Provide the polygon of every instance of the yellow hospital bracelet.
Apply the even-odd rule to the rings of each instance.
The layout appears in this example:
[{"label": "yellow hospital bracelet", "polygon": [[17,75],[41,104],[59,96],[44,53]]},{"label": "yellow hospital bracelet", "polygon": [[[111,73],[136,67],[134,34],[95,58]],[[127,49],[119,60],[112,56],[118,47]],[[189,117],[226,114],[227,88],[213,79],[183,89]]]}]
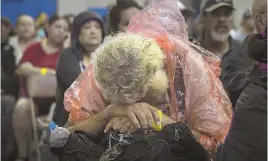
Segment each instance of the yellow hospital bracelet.
[{"label": "yellow hospital bracelet", "polygon": [[160,120],[160,125],[158,125],[154,122],[152,127],[153,129],[153,130],[157,131],[161,131],[162,129],[162,116],[163,118],[162,112],[163,111],[159,110],[158,109],[157,114]]},{"label": "yellow hospital bracelet", "polygon": [[46,75],[48,70],[46,69],[48,68],[41,68],[40,72],[42,76],[43,75]]}]

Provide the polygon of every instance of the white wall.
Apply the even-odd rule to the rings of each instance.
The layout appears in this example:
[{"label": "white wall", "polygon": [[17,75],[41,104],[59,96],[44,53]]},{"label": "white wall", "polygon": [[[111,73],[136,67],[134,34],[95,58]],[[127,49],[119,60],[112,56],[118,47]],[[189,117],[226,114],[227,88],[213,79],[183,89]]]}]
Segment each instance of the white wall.
[{"label": "white wall", "polygon": [[[107,5],[115,2],[117,0],[58,0],[58,12],[61,14],[65,14],[70,13],[77,14],[82,11],[85,10],[86,10],[90,7],[103,7],[107,6]],[[236,9],[235,14],[234,12],[235,23],[238,28],[239,26],[240,20],[244,10],[247,8],[250,8],[252,1],[253,0],[234,0],[234,5]],[[185,3],[185,5],[189,6],[191,5],[193,0],[181,0]],[[137,0],[135,1],[139,2],[142,6],[146,0]]]},{"label": "white wall", "polygon": [[247,9],[250,9],[251,7],[252,0],[234,0],[234,4],[236,11],[234,12],[234,16],[236,27],[239,28],[240,26],[240,21],[244,11]]},{"label": "white wall", "polygon": [[[94,7],[98,8],[99,7],[105,7],[109,5],[107,4],[115,3],[116,0],[58,0],[58,10],[59,14],[69,14],[67,13],[77,14],[82,11],[85,10],[86,10],[90,7]],[[135,0],[142,5],[143,5],[145,0]]]},{"label": "white wall", "polygon": [[88,4],[89,0],[58,0],[58,13],[61,14],[77,14],[82,11],[88,9]]}]

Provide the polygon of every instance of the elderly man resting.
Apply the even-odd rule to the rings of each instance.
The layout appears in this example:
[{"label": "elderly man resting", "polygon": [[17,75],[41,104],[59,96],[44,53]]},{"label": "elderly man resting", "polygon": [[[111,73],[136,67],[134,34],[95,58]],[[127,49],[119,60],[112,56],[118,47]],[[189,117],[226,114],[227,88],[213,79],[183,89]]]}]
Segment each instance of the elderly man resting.
[{"label": "elderly man resting", "polygon": [[[230,114],[231,107],[228,103],[228,99],[222,88],[215,79],[216,78],[204,62],[201,56],[197,57],[196,53],[191,49],[192,55],[185,55],[179,62],[183,61],[183,70],[188,69],[188,71],[181,74],[186,82],[184,84],[187,92],[185,97],[186,109],[185,116],[182,116],[177,107],[182,98],[176,98],[177,102],[172,108],[172,97],[174,93],[170,92],[175,90],[170,82],[175,82],[169,79],[170,73],[168,70],[168,64],[165,64],[165,52],[160,47],[161,43],[152,39],[129,33],[125,34],[119,34],[106,40],[103,45],[96,50],[93,59],[93,63],[72,85],[65,95],[65,109],[70,112],[70,117],[68,125],[70,131],[82,130],[88,132],[94,131],[98,128],[102,128],[106,131],[112,128],[121,132],[121,133],[132,132],[139,128],[151,129],[154,122],[164,126],[176,122],[186,120],[188,125],[197,138],[205,146],[210,150],[217,148],[210,145],[206,146],[206,142],[218,146],[218,142],[222,142],[229,128],[231,113]],[[183,49],[183,42],[174,39],[175,46],[174,50],[179,51],[177,54],[186,54],[181,51],[188,52]],[[159,109],[166,113],[161,123],[156,113]],[[218,97],[217,99],[209,91],[214,88],[214,92]],[[190,78],[188,74],[196,74]],[[198,91],[199,86],[202,91]],[[165,65],[167,69],[163,69]],[[202,79],[197,78],[202,76]],[[197,80],[190,80],[196,78]],[[178,90],[175,94],[180,92]],[[209,85],[210,88],[206,89]],[[73,126],[69,125],[76,124]]]}]

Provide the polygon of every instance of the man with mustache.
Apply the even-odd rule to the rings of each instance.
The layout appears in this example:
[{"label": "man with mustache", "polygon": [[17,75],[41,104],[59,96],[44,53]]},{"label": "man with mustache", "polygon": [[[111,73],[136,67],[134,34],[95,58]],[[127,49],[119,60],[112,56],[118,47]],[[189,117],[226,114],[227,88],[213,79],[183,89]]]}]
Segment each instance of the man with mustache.
[{"label": "man with mustache", "polygon": [[221,60],[220,66],[221,68],[220,78],[223,84],[225,84],[225,73],[224,68],[228,62],[228,58],[230,54],[237,51],[241,44],[237,40],[231,39],[230,32],[232,28],[233,18],[233,14],[234,8],[232,0],[203,0],[203,2],[201,5],[201,13],[199,22],[198,40],[200,41],[200,45],[213,53],[218,56]]},{"label": "man with mustache", "polygon": [[229,54],[232,49],[233,51],[235,47],[236,49],[236,45],[229,35],[229,33],[232,28],[233,13],[234,9],[233,2],[232,0],[204,0],[201,6],[202,13],[201,14],[200,22],[202,25],[202,30],[199,37],[200,42],[203,47],[212,52],[221,58],[224,59],[225,56]]}]

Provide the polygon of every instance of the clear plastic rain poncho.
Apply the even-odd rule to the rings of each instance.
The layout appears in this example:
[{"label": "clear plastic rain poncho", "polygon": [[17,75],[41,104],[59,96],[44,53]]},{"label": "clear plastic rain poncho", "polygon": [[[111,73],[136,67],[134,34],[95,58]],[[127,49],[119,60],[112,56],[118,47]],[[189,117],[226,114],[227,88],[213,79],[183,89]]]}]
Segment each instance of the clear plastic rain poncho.
[{"label": "clear plastic rain poncho", "polygon": [[[232,117],[232,107],[227,95],[220,81],[217,76],[219,63],[216,56],[202,48],[191,43],[188,40],[185,21],[180,11],[176,0],[165,0],[151,5],[142,10],[142,12],[131,19],[127,32],[138,34],[147,37],[155,39],[166,55],[166,70],[169,81],[169,96],[168,98],[170,103],[169,107],[165,112],[175,120],[184,122],[193,130],[201,133],[200,142],[209,150],[215,150],[220,143],[222,143],[229,130]],[[88,117],[97,113],[106,107],[107,104],[96,86],[94,81],[93,64],[91,64],[77,79],[66,92],[64,101],[65,109],[70,112],[70,120],[73,122],[80,122],[84,120]]]}]

